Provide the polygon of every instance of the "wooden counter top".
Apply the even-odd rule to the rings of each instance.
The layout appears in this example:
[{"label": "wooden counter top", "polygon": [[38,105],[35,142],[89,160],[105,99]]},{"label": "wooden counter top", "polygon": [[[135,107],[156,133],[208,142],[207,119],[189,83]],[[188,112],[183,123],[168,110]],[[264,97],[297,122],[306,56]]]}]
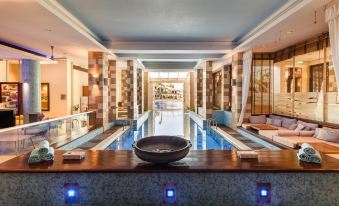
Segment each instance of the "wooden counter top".
[{"label": "wooden counter top", "polygon": [[173,163],[169,166],[155,166],[144,162],[137,158],[132,151],[87,151],[85,160],[79,161],[63,161],[62,154],[66,151],[56,151],[56,161],[48,163],[40,163],[33,165],[27,165],[28,154],[17,157],[4,163],[0,164],[0,173],[7,173],[11,172],[20,173],[59,173],[82,172],[133,172],[137,173],[148,172],[187,172],[191,173],[198,172],[339,172],[339,160],[322,154],[323,162],[321,165],[304,163],[299,163],[296,157],[296,151],[292,150],[270,151],[259,151],[259,160],[249,159],[237,159],[235,151],[215,151],[191,151],[187,157],[180,161]]}]

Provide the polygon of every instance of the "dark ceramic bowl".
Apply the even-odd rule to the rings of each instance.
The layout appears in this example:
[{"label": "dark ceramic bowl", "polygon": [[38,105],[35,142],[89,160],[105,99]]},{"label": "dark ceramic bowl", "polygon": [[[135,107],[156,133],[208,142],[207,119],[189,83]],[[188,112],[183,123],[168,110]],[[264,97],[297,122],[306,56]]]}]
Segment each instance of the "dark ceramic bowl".
[{"label": "dark ceramic bowl", "polygon": [[133,143],[134,152],[139,158],[145,161],[158,164],[166,164],[172,162],[177,161],[183,158],[188,154],[189,150],[192,145],[189,140],[184,139],[180,137],[174,136],[150,136],[141,139]]}]

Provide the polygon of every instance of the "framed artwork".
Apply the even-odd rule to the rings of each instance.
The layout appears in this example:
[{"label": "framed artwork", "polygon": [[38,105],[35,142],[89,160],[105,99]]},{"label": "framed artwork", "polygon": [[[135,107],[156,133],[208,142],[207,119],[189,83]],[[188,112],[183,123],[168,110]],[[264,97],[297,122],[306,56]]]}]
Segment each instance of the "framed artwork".
[{"label": "framed artwork", "polygon": [[50,93],[49,88],[49,83],[41,83],[41,110],[44,111],[49,111],[50,109],[50,98],[49,91]]}]

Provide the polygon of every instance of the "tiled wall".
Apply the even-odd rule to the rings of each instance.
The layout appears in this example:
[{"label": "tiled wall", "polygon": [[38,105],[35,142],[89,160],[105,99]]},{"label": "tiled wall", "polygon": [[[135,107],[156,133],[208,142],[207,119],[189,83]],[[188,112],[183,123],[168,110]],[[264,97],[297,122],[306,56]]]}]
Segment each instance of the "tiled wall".
[{"label": "tiled wall", "polygon": [[95,121],[98,126],[104,126],[106,129],[109,122],[108,114],[109,112],[108,105],[108,85],[104,85],[104,79],[108,77],[108,58],[106,54],[102,52],[88,52],[88,81],[89,85],[88,89],[89,95],[89,110],[96,110],[96,119]]},{"label": "tiled wall", "polygon": [[197,71],[197,82],[196,80],[197,88],[197,107],[202,107],[203,105],[203,69],[199,69],[195,71]]},{"label": "tiled wall", "polygon": [[128,91],[127,84],[128,86],[127,80],[128,82],[129,71],[128,73],[127,69],[123,69],[122,71],[121,69],[121,83],[120,87],[121,95],[121,103],[122,107],[127,107],[128,105]]},{"label": "tiled wall", "polygon": [[[235,128],[240,116],[242,104],[242,86],[243,66],[243,53],[238,53],[232,56],[232,79],[236,79],[236,86],[232,86],[232,103],[233,123],[233,127]],[[251,114],[251,93],[249,92],[246,108],[246,110],[244,116],[244,121],[246,121]],[[250,90],[251,92],[251,85]]]},{"label": "tiled wall", "polygon": [[211,118],[212,118],[213,106],[213,75],[212,68],[213,62],[211,61],[207,61],[204,66],[203,69],[203,108],[206,109],[206,119]]},{"label": "tiled wall", "polygon": [[230,88],[231,84],[230,86],[231,77],[232,67],[231,65],[225,65],[222,69],[221,71],[222,75],[222,109],[227,111],[230,109],[231,103],[230,92],[231,94]]},{"label": "tiled wall", "polygon": [[163,201],[163,195],[164,183],[168,182],[176,184],[177,194],[177,206],[184,205],[234,205],[238,206],[247,205],[263,205],[256,202],[257,183],[271,183],[271,201],[269,205],[296,205],[300,206],[319,205],[338,205],[339,199],[339,177],[338,173],[319,172],[309,173],[255,173],[243,172],[235,173],[48,173],[0,173],[1,182],[0,187],[0,205],[12,206],[31,205],[45,205],[52,206],[65,205],[64,194],[64,183],[79,183],[79,193],[80,205],[166,205]]},{"label": "tiled wall", "polygon": [[141,69],[137,69],[137,99],[138,109],[138,113],[141,114],[143,113],[143,93],[142,95],[143,91],[143,70]]},{"label": "tiled wall", "polygon": [[127,105],[128,115],[128,119],[136,119],[138,115],[137,112],[137,84],[135,83],[133,83],[137,81],[137,70],[134,64],[134,60],[127,60],[127,75],[126,79],[127,99]]},{"label": "tiled wall", "polygon": [[144,72],[144,77],[143,81],[144,87],[144,108],[147,112],[149,110],[148,105],[148,89],[149,85],[148,80],[148,72]]},{"label": "tiled wall", "polygon": [[195,85],[196,85],[195,82],[195,75],[194,73],[196,72],[190,72],[189,76],[190,74],[190,106],[191,112],[194,107],[195,109],[195,88],[196,90]]},{"label": "tiled wall", "polygon": [[221,109],[222,97],[221,99],[222,93],[222,71],[218,71],[214,73],[213,74],[213,107],[215,107],[219,109]]},{"label": "tiled wall", "polygon": [[109,88],[109,103],[108,101],[109,107],[109,121],[115,121],[117,116],[117,81],[116,64],[116,60],[109,60],[108,76]]}]

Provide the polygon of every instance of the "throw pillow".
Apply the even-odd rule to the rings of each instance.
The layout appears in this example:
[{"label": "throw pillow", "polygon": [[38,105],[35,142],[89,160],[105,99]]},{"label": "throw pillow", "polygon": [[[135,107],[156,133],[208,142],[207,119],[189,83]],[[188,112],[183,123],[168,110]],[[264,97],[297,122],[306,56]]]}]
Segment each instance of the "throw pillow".
[{"label": "throw pillow", "polygon": [[301,124],[305,126],[304,130],[305,129],[310,130],[314,130],[320,126],[318,124],[303,122],[305,121],[298,120],[297,124]]},{"label": "throw pillow", "polygon": [[257,116],[250,116],[249,119],[250,123],[259,124],[265,124],[266,122],[266,116],[264,115],[259,115]]},{"label": "throw pillow", "polygon": [[292,124],[296,124],[297,122],[297,120],[296,119],[284,118],[286,117],[282,118],[282,127],[287,128],[288,129]]},{"label": "throw pillow", "polygon": [[295,130],[296,129],[298,125],[296,123],[289,126],[291,127],[287,128],[290,130]]},{"label": "throw pillow", "polygon": [[335,129],[325,128],[320,128],[318,133],[317,138],[322,140],[332,142],[339,143],[339,130]]},{"label": "throw pillow", "polygon": [[272,125],[279,127],[281,127],[282,121],[281,119],[273,119],[272,122],[273,120]]},{"label": "throw pillow", "polygon": [[305,126],[301,124],[298,124],[296,129],[294,130],[297,131],[302,131],[303,130]]},{"label": "throw pillow", "polygon": [[272,125],[272,119],[270,118],[266,118],[266,124],[271,125]]}]

